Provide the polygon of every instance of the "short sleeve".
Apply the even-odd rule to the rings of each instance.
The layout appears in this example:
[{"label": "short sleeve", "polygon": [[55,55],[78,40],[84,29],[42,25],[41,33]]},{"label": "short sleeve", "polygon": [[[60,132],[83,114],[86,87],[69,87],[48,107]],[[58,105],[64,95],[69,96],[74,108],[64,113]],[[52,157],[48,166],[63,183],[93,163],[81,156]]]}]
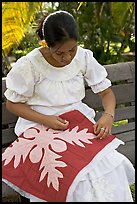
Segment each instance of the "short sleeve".
[{"label": "short sleeve", "polygon": [[96,93],[100,92],[106,89],[111,86],[111,82],[107,77],[108,74],[107,73],[106,69],[102,65],[98,63],[96,59],[94,58],[93,53],[92,51],[88,50],[86,52],[86,57],[85,55],[86,61],[86,71],[84,76],[86,81],[88,85],[89,86],[90,86],[93,92]]},{"label": "short sleeve", "polygon": [[24,56],[25,57],[21,57],[13,66],[9,73],[7,74],[6,79],[6,88],[7,88],[4,94],[7,99],[13,102],[23,102],[23,103],[27,102],[28,98],[32,96],[33,95],[34,85],[34,73],[33,71],[31,62]]}]

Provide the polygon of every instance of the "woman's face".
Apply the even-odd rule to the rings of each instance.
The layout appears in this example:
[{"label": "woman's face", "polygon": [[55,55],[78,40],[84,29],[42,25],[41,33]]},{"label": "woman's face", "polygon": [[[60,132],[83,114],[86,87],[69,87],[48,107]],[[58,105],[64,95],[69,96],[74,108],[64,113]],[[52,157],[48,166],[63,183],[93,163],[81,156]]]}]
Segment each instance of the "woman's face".
[{"label": "woman's face", "polygon": [[61,65],[59,66],[64,66],[70,64],[70,63],[75,56],[77,51],[77,42],[75,40],[71,39],[67,41],[64,41],[66,42],[56,44],[54,47],[50,47],[50,52],[55,61],[59,64]]}]

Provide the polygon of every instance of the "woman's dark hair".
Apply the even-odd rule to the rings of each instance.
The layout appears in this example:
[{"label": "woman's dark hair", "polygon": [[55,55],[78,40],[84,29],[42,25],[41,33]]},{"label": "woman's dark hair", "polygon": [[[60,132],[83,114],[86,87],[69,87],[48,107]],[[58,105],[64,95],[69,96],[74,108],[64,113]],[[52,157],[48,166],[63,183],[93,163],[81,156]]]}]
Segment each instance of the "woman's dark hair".
[{"label": "woman's dark hair", "polygon": [[77,41],[78,37],[78,35],[77,26],[74,18],[71,14],[66,11],[57,11],[50,14],[42,19],[40,24],[37,30],[36,31],[38,35],[41,40],[45,40],[48,46],[50,47],[54,46],[57,42],[60,42],[69,39],[73,39]]}]

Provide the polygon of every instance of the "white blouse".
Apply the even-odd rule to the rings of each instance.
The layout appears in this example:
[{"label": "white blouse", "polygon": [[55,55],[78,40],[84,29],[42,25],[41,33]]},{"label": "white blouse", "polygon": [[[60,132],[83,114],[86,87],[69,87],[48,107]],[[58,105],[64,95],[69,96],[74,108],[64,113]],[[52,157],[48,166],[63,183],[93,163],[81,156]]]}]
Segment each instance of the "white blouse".
[{"label": "white blouse", "polygon": [[[25,56],[19,59],[8,74],[6,79],[7,89],[5,93],[6,98],[13,102],[21,102],[29,104],[31,108],[44,114],[52,114],[57,115],[72,110],[76,109],[80,111],[94,123],[94,119],[95,113],[93,109],[89,107],[81,101],[85,96],[84,78],[95,94],[111,86],[111,82],[107,78],[107,73],[104,67],[97,62],[93,55],[92,51],[78,47],[77,52],[75,56],[70,64],[61,68],[54,67],[47,62],[42,55],[38,47]],[[105,146],[101,152],[77,175],[69,189],[66,200],[70,202],[133,202],[132,196],[130,190],[129,185],[134,183],[135,173],[133,166],[129,160],[123,155],[119,153],[115,150],[119,145],[124,143],[120,140],[116,138],[109,145]],[[28,128],[36,125],[34,121],[29,121],[19,117],[15,128],[15,132],[18,136]],[[30,202],[46,202],[26,192],[22,191],[12,184],[5,180],[3,180],[24,196],[30,198]],[[123,184],[121,189],[121,183]]]},{"label": "white blouse", "polygon": [[[85,104],[81,100],[85,97],[85,93],[84,78],[95,94],[102,91],[111,86],[110,80],[106,78],[107,74],[106,70],[103,66],[99,64],[93,56],[93,52],[87,49],[82,48],[78,46],[77,52],[75,56],[69,65],[67,65],[62,68],[55,67],[51,65],[46,61],[38,48],[36,48],[26,55],[17,60],[8,74],[6,78],[6,82],[7,90],[5,91],[5,95],[7,99],[13,102],[18,102],[27,103],[32,109],[44,114],[52,114],[57,115],[70,110],[74,109],[78,109],[82,112],[87,115],[89,114],[92,119],[94,118],[95,114],[94,110],[90,108]],[[19,135],[31,126],[37,125],[35,122],[29,121],[19,117],[15,129],[15,133]]]}]

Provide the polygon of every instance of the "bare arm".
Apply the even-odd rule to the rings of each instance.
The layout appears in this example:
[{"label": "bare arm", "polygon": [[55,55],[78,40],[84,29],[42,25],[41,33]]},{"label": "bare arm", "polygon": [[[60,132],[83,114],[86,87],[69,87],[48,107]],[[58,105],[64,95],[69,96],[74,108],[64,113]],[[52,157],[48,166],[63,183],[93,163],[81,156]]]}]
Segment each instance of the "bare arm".
[{"label": "bare arm", "polygon": [[[107,114],[103,114],[94,126],[94,131],[97,135],[97,138],[103,138],[107,136],[111,131],[113,122],[113,117],[111,116],[114,116],[115,111],[116,101],[115,96],[111,88],[109,88],[105,90],[99,93],[98,93],[102,101],[102,104],[104,109],[104,113],[109,113]],[[106,129],[105,130],[101,130],[102,127]]]},{"label": "bare arm", "polygon": [[109,88],[105,90],[99,93],[98,93],[101,98],[104,109],[104,111],[112,114],[113,116],[115,112],[116,101],[115,96],[111,88]]},{"label": "bare arm", "polygon": [[24,103],[14,103],[8,100],[6,102],[6,108],[11,112],[16,115],[28,120],[31,121],[38,122],[36,123],[42,124],[48,127],[55,129],[62,129],[62,130],[67,128],[68,124],[69,123],[57,116],[49,115],[45,115],[35,111],[30,108],[30,106]]}]

